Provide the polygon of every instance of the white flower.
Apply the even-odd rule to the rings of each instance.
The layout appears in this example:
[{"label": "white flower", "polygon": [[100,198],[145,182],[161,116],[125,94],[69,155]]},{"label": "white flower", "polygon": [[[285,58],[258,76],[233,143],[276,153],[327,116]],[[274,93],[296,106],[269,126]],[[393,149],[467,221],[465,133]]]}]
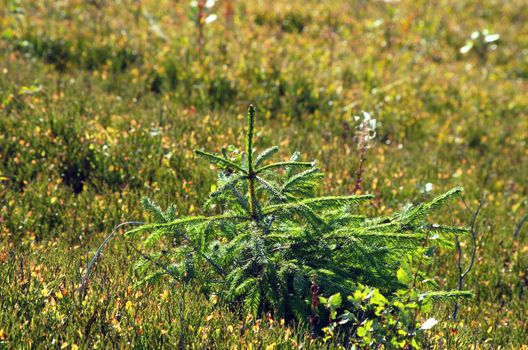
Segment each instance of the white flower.
[{"label": "white flower", "polygon": [[488,43],[496,41],[500,38],[500,35],[498,34],[489,34],[491,35],[486,35],[484,39],[485,42]]},{"label": "white flower", "polygon": [[362,111],[363,116],[363,120],[366,121],[367,121],[371,120],[371,116],[368,112],[364,111]]},{"label": "white flower", "polygon": [[424,322],[420,328],[422,330],[426,330],[430,329],[438,323],[438,321],[437,320],[433,318],[430,318]]},{"label": "white flower", "polygon": [[205,23],[208,24],[213,22],[217,19],[217,15],[216,14],[212,14],[210,15],[205,19]]},{"label": "white flower", "polygon": [[373,140],[376,136],[377,120],[372,117],[368,112],[362,111],[360,116],[354,116],[354,121],[359,122],[355,127],[356,131],[356,135],[358,138],[360,147],[366,146],[367,148],[370,147],[369,141]]},{"label": "white flower", "polygon": [[425,186],[425,191],[426,193],[430,192],[433,188],[433,184],[431,183],[427,183]]}]

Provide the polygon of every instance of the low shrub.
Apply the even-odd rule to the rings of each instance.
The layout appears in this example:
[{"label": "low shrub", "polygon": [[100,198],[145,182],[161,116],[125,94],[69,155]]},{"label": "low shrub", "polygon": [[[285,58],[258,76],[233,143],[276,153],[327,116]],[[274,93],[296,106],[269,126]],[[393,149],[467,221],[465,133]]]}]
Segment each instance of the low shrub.
[{"label": "low shrub", "polygon": [[[456,298],[470,295],[465,292],[432,292],[434,285],[423,272],[433,246],[449,246],[453,235],[465,233],[466,229],[426,223],[427,215],[461,194],[462,188],[455,188],[429,202],[406,207],[403,211],[388,217],[369,218],[357,213],[356,206],[368,202],[373,195],[318,196],[317,186],[323,175],[314,162],[304,162],[296,152],[289,160],[270,164],[266,162],[278,151],[278,147],[272,147],[260,153],[254,151],[255,107],[249,106],[245,153],[231,146],[218,154],[197,150],[196,154],[219,168],[218,183],[204,206],[211,215],[178,217],[174,205],[163,211],[147,197],[142,202],[155,221],[127,232],[129,238],[148,233],[143,243],[156,251],[150,256],[145,255],[136,267],[144,275],[140,283],[150,283],[168,275],[179,280],[198,279],[203,282],[205,293],[216,293],[229,304],[240,305],[249,313],[257,316],[271,313],[274,317],[302,323],[311,322],[314,333],[319,333],[322,327],[328,333],[338,324],[348,324],[347,337],[369,345],[374,341],[385,344],[416,344],[416,312],[435,300]],[[350,295],[345,304],[341,300],[341,295]],[[323,294],[333,296],[328,299],[321,298]],[[345,307],[349,310],[337,315]]]}]

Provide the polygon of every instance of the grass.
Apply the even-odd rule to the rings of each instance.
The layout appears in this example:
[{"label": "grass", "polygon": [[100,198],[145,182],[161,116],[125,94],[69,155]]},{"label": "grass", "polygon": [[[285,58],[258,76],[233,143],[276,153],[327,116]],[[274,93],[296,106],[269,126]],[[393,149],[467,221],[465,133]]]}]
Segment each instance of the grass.
[{"label": "grass", "polygon": [[[219,19],[205,26],[205,49],[198,50],[196,25],[187,18],[187,2],[154,1],[109,3],[80,1],[58,2],[2,0],[0,14],[0,230],[0,348],[59,348],[92,347],[175,348],[183,337],[188,348],[261,348],[322,347],[321,340],[311,340],[303,328],[291,329],[276,320],[251,320],[214,302],[214,298],[196,293],[196,286],[165,284],[135,290],[133,268],[137,255],[120,236],[110,242],[99,261],[83,299],[76,292],[86,266],[106,234],[122,221],[144,219],[139,199],[147,194],[163,205],[175,203],[180,214],[197,213],[215,180],[205,164],[192,162],[194,148],[217,149],[234,143],[244,131],[244,112],[249,102],[256,104],[260,112],[258,140],[261,148],[281,142],[283,152],[299,150],[309,159],[317,159],[326,174],[324,193],[344,194],[353,191],[359,155],[353,139],[354,115],[366,110],[380,122],[375,146],[367,151],[362,192],[376,194],[369,214],[388,214],[411,199],[424,200],[457,185],[463,186],[470,211],[461,203],[439,214],[458,225],[468,225],[481,197],[486,201],[477,221],[478,240],[477,259],[464,284],[476,297],[462,305],[457,323],[450,321],[451,306],[434,310],[433,316],[442,321],[430,331],[431,341],[437,348],[518,348],[528,343],[528,225],[514,237],[516,226],[528,209],[528,99],[527,6],[524,1],[365,2],[315,1],[298,2],[284,1],[246,3],[234,0],[234,18],[230,20],[221,1],[213,9]],[[438,250],[432,270],[441,287],[457,288],[457,256]],[[496,49],[483,56],[459,51],[473,31],[485,29],[501,35]],[[469,261],[470,239],[463,240],[464,262]],[[184,296],[185,302],[180,316],[179,300]]]}]

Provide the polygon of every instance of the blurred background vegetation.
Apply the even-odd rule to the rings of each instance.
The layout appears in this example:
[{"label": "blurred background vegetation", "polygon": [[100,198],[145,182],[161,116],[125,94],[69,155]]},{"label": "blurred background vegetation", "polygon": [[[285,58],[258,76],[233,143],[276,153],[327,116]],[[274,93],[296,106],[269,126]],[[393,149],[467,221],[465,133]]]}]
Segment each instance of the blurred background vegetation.
[{"label": "blurred background vegetation", "polygon": [[[459,184],[465,188],[465,201],[441,213],[443,221],[468,226],[480,200],[485,202],[477,221],[478,245],[475,266],[465,279],[465,288],[473,290],[475,298],[461,307],[457,322],[449,321],[450,307],[434,310],[435,317],[442,320],[431,332],[431,342],[437,348],[518,348],[528,343],[528,223],[522,226],[528,209],[528,4],[525,0],[437,1],[237,1],[115,0],[26,1],[0,0],[0,348],[59,348],[96,347],[175,348],[183,331],[188,348],[281,348],[334,346],[308,337],[303,329],[295,329],[269,319],[255,320],[214,304],[216,299],[193,292],[193,286],[166,284],[136,290],[132,264],[139,256],[118,238],[109,245],[95,271],[87,296],[81,300],[75,292],[87,265],[104,236],[122,221],[144,219],[139,199],[146,194],[161,204],[175,203],[180,214],[197,213],[216,178],[203,162],[194,162],[193,148],[219,149],[235,142],[243,134],[245,109],[250,102],[258,107],[259,148],[280,144],[284,156],[294,149],[317,161],[326,175],[324,193],[343,194],[352,192],[359,160],[354,116],[366,111],[379,121],[376,141],[365,157],[362,192],[377,195],[368,213],[386,215],[413,200],[426,200]],[[455,289],[458,282],[457,254],[438,251],[432,270],[441,286]],[[462,240],[464,265],[471,257],[471,239]],[[185,297],[185,313],[180,317],[177,299]]]}]

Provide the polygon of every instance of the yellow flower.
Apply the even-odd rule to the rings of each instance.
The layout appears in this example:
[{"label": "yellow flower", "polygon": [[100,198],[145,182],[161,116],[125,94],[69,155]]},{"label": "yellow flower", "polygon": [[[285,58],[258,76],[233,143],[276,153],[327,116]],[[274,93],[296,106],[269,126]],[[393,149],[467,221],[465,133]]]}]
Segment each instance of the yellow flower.
[{"label": "yellow flower", "polygon": [[266,350],[275,350],[276,348],[276,343],[271,343],[273,344],[270,344],[266,346]]},{"label": "yellow flower", "polygon": [[5,340],[7,339],[7,335],[5,330],[4,329],[0,329],[0,340]]},{"label": "yellow flower", "polygon": [[234,327],[232,325],[228,325],[227,327],[227,331],[230,333],[232,333],[234,331]]},{"label": "yellow flower", "polygon": [[120,323],[119,322],[116,318],[112,318],[110,321],[110,322],[115,329],[119,332],[120,332],[122,328],[121,327]]},{"label": "yellow flower", "polygon": [[210,299],[213,304],[216,304],[218,301],[218,295],[214,294],[212,294]]},{"label": "yellow flower", "polygon": [[135,315],[135,311],[133,307],[134,305],[130,300],[126,302],[125,307],[126,310],[129,314],[130,315],[134,317]]},{"label": "yellow flower", "polygon": [[161,300],[163,301],[167,301],[168,299],[169,294],[167,289],[165,289],[163,293],[160,294]]}]

